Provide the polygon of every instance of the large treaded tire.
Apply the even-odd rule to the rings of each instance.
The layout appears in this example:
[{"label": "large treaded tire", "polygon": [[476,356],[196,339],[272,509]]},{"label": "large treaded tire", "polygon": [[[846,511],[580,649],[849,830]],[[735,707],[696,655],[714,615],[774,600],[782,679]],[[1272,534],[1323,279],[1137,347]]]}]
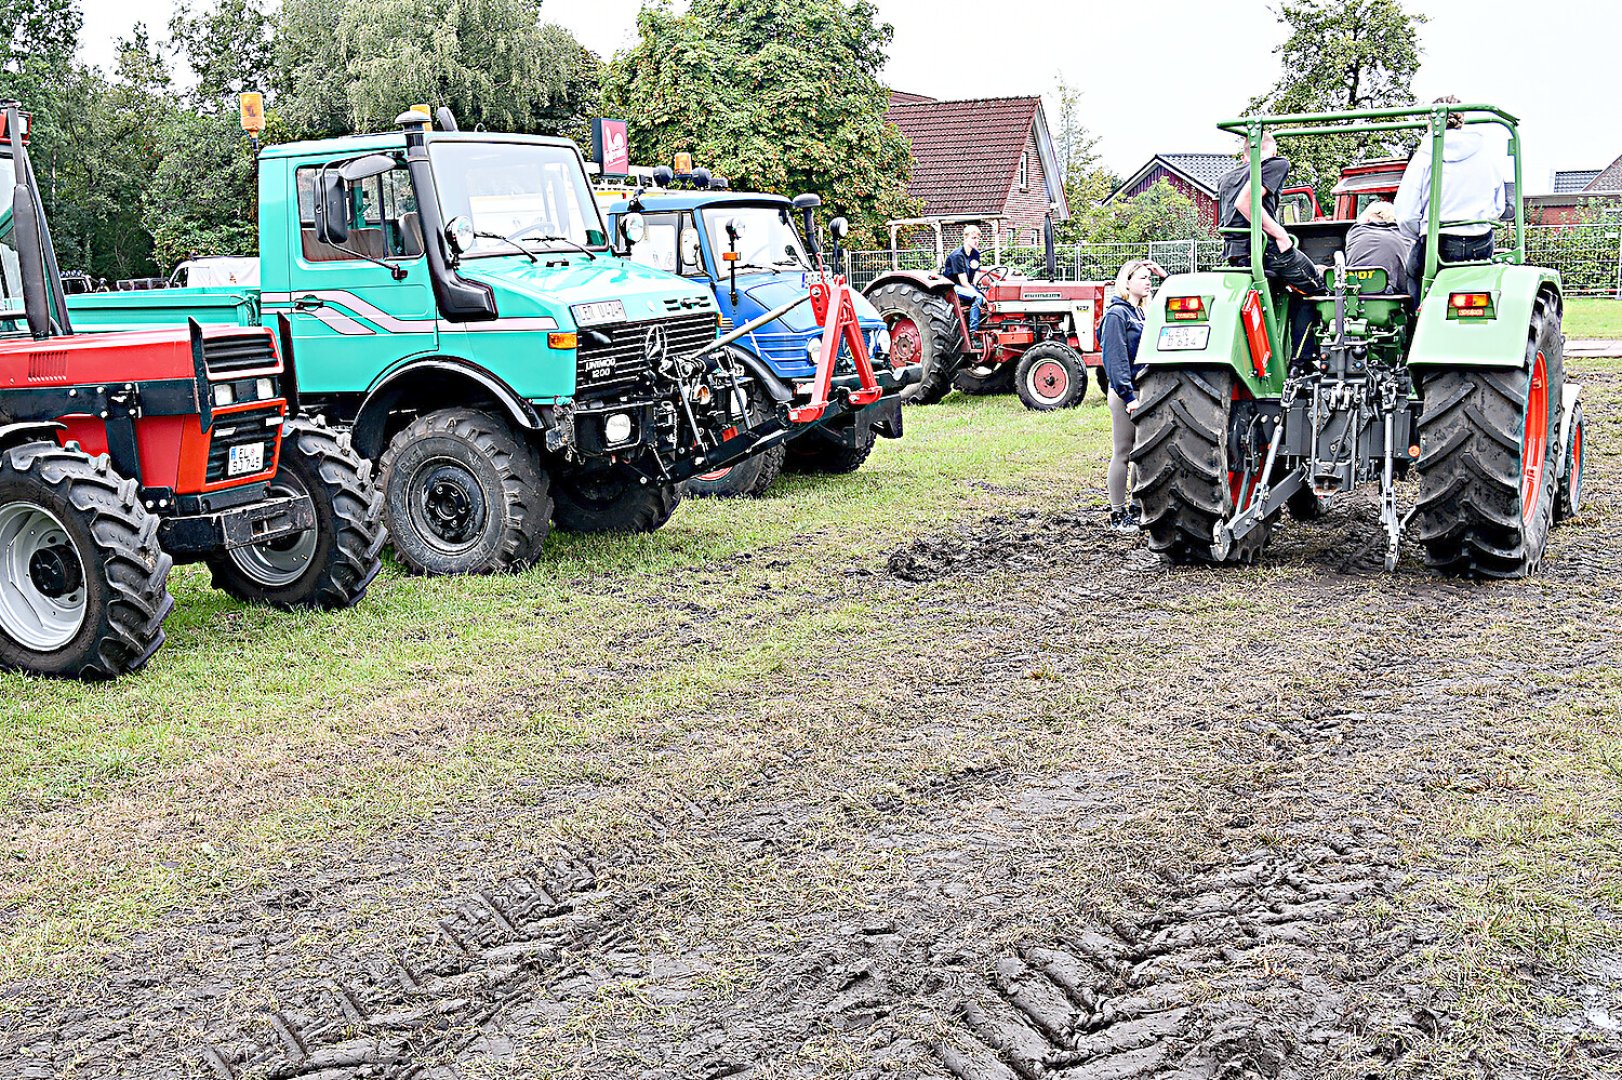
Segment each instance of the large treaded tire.
[{"label": "large treaded tire", "polygon": [[[527,568],[538,558],[553,512],[548,476],[533,446],[515,433],[505,420],[477,409],[451,408],[418,417],[392,438],[381,459],[380,476],[388,534],[400,563],[411,573],[429,575],[514,572]],[[446,518],[447,506],[464,498],[469,508],[466,518]]]},{"label": "large treaded tire", "polygon": [[952,388],[969,396],[987,396],[1011,393],[1015,387],[1015,363],[1002,363],[994,366],[990,373],[985,375],[977,374],[975,369],[967,366],[959,370],[952,379]]},{"label": "large treaded tire", "polygon": [[1582,504],[1585,458],[1583,411],[1580,401],[1573,409],[1570,439],[1564,449],[1565,462],[1557,496],[1556,511],[1556,522],[1565,522],[1580,513]]},{"label": "large treaded tire", "polygon": [[627,466],[617,465],[589,471],[579,470],[555,472],[552,488],[554,502],[553,523],[561,531],[586,534],[621,533],[650,533],[658,530],[669,520],[682,498],[680,484],[641,484],[637,474]]},{"label": "large treaded tire", "polygon": [[352,449],[349,435],[308,420],[294,420],[283,437],[278,471],[270,485],[271,494],[307,494],[312,500],[316,518],[315,529],[288,540],[211,556],[207,560],[215,587],[240,600],[285,609],[314,608],[332,610],[350,607],[359,601],[381,568],[380,554],[387,535],[382,525],[383,493],[373,482],[372,466]]},{"label": "large treaded tire", "polygon": [[788,447],[787,467],[794,472],[845,475],[858,471],[869,457],[877,441],[876,433],[870,427],[865,435],[855,446],[815,434],[810,434],[794,441]]},{"label": "large treaded tire", "polygon": [[1016,366],[1015,390],[1025,407],[1034,411],[1054,411],[1079,405],[1085,399],[1088,383],[1085,363],[1080,355],[1063,343],[1050,341],[1034,345],[1022,355]]},{"label": "large treaded tire", "polygon": [[963,358],[963,344],[958,314],[952,301],[901,282],[882,285],[867,296],[891,330],[893,343],[896,321],[901,318],[910,319],[923,336],[920,342],[922,370],[921,381],[903,389],[900,396],[903,403],[925,405],[937,403],[951,390],[953,379]]},{"label": "large treaded tire", "polygon": [[1270,538],[1274,517],[1264,520],[1231,547],[1226,559],[1217,560],[1212,546],[1216,522],[1230,518],[1236,509],[1229,469],[1229,427],[1235,380],[1230,371],[1210,369],[1153,369],[1138,384],[1137,435],[1131,460],[1137,469],[1133,495],[1143,508],[1142,528],[1146,531],[1150,548],[1174,564],[1251,563],[1258,557]]},{"label": "large treaded tire", "polygon": [[[692,477],[681,486],[686,497],[755,498],[763,496],[783,470],[786,454],[785,441],[779,440],[765,450],[758,452],[731,466],[713,473]],[[771,418],[774,405],[764,396],[764,392],[752,387],[756,391],[750,395],[747,404],[750,429],[757,428]]]},{"label": "large treaded tire", "polygon": [[60,524],[78,560],[83,592],[83,619],[73,636],[55,648],[34,650],[12,636],[0,622],[0,667],[54,677],[108,679],[139,670],[164,642],[163,624],[174,605],[166,583],[173,562],[158,541],[159,520],[140,504],[138,483],[114,473],[106,456],[94,457],[44,441],[10,447],[0,453],[0,506],[33,506],[47,511]]},{"label": "large treaded tire", "polygon": [[[1417,427],[1421,451],[1416,466],[1420,477],[1415,526],[1429,565],[1445,574],[1483,578],[1517,578],[1534,572],[1541,561],[1554,517],[1558,485],[1553,464],[1564,450],[1559,441],[1561,387],[1563,383],[1563,347],[1558,299],[1547,293],[1539,296],[1529,324],[1524,368],[1511,370],[1455,369],[1427,373],[1422,384],[1423,407]],[[1542,452],[1522,442],[1529,435],[1541,434]],[[1527,412],[1542,400],[1541,419]],[[1523,479],[1529,472],[1536,474],[1529,492]],[[1541,356],[1542,389],[1535,384]]]}]

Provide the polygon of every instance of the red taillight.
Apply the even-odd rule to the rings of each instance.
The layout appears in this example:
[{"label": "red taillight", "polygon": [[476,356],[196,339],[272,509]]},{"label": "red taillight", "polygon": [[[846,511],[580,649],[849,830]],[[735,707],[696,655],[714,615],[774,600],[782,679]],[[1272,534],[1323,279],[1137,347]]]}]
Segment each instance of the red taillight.
[{"label": "red taillight", "polygon": [[1201,318],[1204,313],[1204,307],[1203,298],[1199,296],[1170,297],[1167,301],[1167,310],[1173,319],[1189,320]]},{"label": "red taillight", "polygon": [[1491,298],[1489,293],[1470,292],[1468,293],[1452,293],[1449,297],[1449,307],[1457,317],[1485,317],[1491,314]]}]

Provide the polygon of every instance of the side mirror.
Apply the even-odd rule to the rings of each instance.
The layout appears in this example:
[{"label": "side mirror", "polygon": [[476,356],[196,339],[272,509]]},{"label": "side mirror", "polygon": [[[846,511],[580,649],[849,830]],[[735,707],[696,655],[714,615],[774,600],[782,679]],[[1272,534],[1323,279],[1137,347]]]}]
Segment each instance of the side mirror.
[{"label": "side mirror", "polygon": [[476,239],[473,223],[467,218],[459,216],[448,222],[445,228],[445,237],[452,251],[459,255],[471,249]]},{"label": "side mirror", "polygon": [[633,247],[645,239],[647,230],[646,221],[643,214],[632,212],[622,216],[619,222],[620,235],[628,247]]},{"label": "side mirror", "polygon": [[441,130],[449,132],[459,131],[459,126],[451,109],[445,106],[440,106],[435,114]]},{"label": "side mirror", "polygon": [[350,209],[348,189],[338,171],[322,170],[318,175],[316,198],[314,209],[316,238],[320,241],[332,245],[343,244],[349,237],[348,221]]},{"label": "side mirror", "polygon": [[815,193],[803,193],[793,198],[792,204],[795,209],[803,211],[820,207],[822,203],[820,196]]},{"label": "side mirror", "polygon": [[338,176],[347,184],[353,184],[365,179],[381,175],[394,169],[397,164],[396,159],[388,155],[372,154],[344,162],[337,170]]},{"label": "side mirror", "polygon": [[13,233],[19,256],[26,318],[31,335],[38,340],[49,336],[51,328],[51,310],[45,275],[44,249],[38,226],[38,211],[31,186],[19,183],[14,188],[12,213],[13,219]]},{"label": "side mirror", "polygon": [[829,223],[828,228],[830,233],[837,242],[842,242],[849,236],[849,223],[845,217],[840,216],[832,219]]},{"label": "side mirror", "polygon": [[680,253],[682,266],[695,267],[700,263],[700,237],[698,231],[693,228],[687,228],[682,230],[680,238]]}]

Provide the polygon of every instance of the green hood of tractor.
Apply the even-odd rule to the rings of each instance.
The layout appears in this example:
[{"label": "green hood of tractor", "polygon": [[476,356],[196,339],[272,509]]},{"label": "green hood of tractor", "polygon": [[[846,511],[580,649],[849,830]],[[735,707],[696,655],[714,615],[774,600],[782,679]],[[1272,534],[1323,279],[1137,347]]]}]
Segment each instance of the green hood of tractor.
[{"label": "green hood of tractor", "polygon": [[571,306],[585,303],[618,300],[624,305],[627,321],[636,322],[684,313],[716,310],[710,291],[681,277],[612,255],[599,254],[594,260],[578,253],[566,255],[541,254],[534,263],[516,254],[464,260],[458,271],[464,278],[486,284],[494,291],[501,318],[547,315],[555,319],[560,329],[575,329]]}]

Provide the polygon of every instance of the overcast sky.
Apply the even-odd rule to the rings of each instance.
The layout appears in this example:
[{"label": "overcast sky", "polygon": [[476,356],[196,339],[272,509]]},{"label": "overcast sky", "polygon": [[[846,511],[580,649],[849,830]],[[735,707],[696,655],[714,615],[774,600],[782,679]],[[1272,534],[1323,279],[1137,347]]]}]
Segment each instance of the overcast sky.
[{"label": "overcast sky", "polygon": [[[1084,122],[1101,140],[1098,151],[1117,173],[1129,174],[1156,152],[1227,151],[1230,142],[1213,129],[1217,121],[1239,115],[1246,101],[1276,79],[1282,30],[1264,0],[1067,0],[990,3],[980,0],[877,0],[881,16],[896,29],[885,77],[892,87],[939,97],[972,97],[1050,93],[1059,74],[1081,91]],[[1521,117],[1527,191],[1546,192],[1552,169],[1601,168],[1622,153],[1622,122],[1617,119],[1622,3],[1549,0],[1534,4],[1501,0],[1407,0],[1408,9],[1431,17],[1421,33],[1423,64],[1414,85],[1421,101],[1447,93],[1500,106]],[[543,0],[542,17],[569,27],[584,44],[605,56],[633,42],[639,0]],[[160,32],[167,24],[173,0],[85,0],[84,56],[89,62],[110,65],[113,40],[141,20]]]}]

